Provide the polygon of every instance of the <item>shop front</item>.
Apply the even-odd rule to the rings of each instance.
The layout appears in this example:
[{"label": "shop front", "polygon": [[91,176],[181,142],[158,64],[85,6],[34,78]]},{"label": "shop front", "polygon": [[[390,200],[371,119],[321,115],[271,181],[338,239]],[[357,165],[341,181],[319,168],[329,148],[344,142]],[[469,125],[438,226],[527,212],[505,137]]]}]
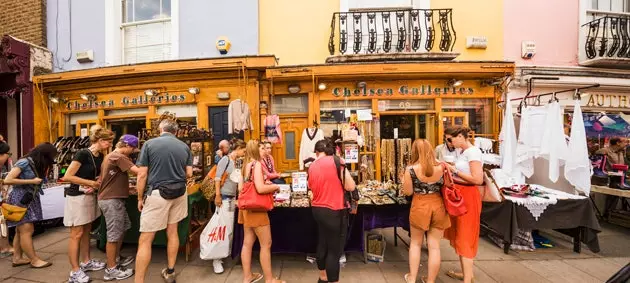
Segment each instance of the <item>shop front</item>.
[{"label": "shop front", "polygon": [[270,113],[262,113],[261,120],[267,115],[278,115],[285,138],[285,143],[274,147],[275,160],[286,160],[278,166],[281,170],[299,170],[299,145],[306,145],[301,140],[305,131],[321,130],[323,136],[345,139],[344,134],[351,128],[356,128],[361,139],[358,159],[367,160],[375,174],[369,174],[371,180],[386,180],[383,169],[385,156],[394,155],[382,148],[383,140],[414,140],[418,138],[427,139],[435,146],[443,142],[443,130],[450,125],[467,125],[473,130],[475,136],[496,139],[499,130],[495,102],[502,95],[501,86],[513,72],[514,65],[510,63],[494,62],[471,63],[455,62],[418,62],[389,64],[380,63],[358,64],[315,65],[301,68],[289,67],[270,68],[267,72],[270,88],[261,99],[271,104]]},{"label": "shop front", "polygon": [[[235,137],[251,139],[259,129],[259,113],[258,108],[261,82],[265,68],[275,65],[275,58],[271,56],[258,56],[154,63],[58,73],[35,77],[35,143],[50,142],[58,147],[60,154],[57,159],[58,167],[49,179],[57,185],[64,186],[62,177],[75,152],[88,145],[87,138],[91,125],[101,125],[115,132],[117,139],[124,134],[138,135],[141,146],[144,141],[159,135],[158,125],[162,119],[175,119],[179,125],[178,138],[190,146],[193,154],[193,177],[189,182],[189,218],[180,225],[180,241],[189,245],[195,234],[200,233],[208,219],[207,203],[198,191],[198,185],[212,164],[216,148],[220,140]],[[251,118],[251,123],[236,128],[233,118],[238,113]],[[138,211],[130,204],[129,212],[133,224],[137,226]],[[127,235],[128,241],[137,241],[137,235]],[[133,177],[129,188],[134,191],[135,182]],[[164,237],[157,237],[156,243],[163,243]]]}]

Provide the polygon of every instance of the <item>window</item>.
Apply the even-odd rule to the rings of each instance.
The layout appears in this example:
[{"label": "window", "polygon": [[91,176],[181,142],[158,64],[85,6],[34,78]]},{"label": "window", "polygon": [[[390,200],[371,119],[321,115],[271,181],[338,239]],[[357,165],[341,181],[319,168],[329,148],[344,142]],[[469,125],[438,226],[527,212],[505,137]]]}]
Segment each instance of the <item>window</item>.
[{"label": "window", "polygon": [[[491,99],[442,99],[442,112],[457,112],[465,114],[467,118],[469,126],[476,134],[483,134],[485,135],[492,134],[492,113],[493,105]],[[462,124],[457,121],[458,117],[453,117],[456,119],[455,123]]]},{"label": "window", "polygon": [[273,97],[272,101],[271,114],[307,114],[309,105],[308,104],[308,95],[304,94],[299,94],[297,95],[277,95]]},{"label": "window", "polygon": [[166,60],[171,58],[171,0],[123,0],[123,22],[122,26],[123,34],[123,59],[125,64],[130,64]]},{"label": "window", "polygon": [[296,149],[295,151],[296,145],[295,132],[291,131],[289,131],[285,133],[284,141],[285,143],[285,159],[290,160],[295,160],[296,158]]},{"label": "window", "polygon": [[626,13],[630,12],[630,0],[591,0],[591,9],[594,10],[609,12],[626,12]]}]

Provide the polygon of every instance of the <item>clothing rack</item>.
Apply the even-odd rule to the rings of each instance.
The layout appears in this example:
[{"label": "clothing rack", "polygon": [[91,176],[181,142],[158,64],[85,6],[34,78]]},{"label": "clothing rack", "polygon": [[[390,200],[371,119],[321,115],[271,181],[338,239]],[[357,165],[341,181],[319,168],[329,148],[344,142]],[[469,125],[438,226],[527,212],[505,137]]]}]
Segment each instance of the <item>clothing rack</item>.
[{"label": "clothing rack", "polygon": [[[578,99],[579,97],[579,91],[587,89],[599,87],[601,85],[599,84],[594,84],[587,86],[578,88],[568,89],[552,92],[531,96],[528,94],[524,97],[510,99],[509,101],[513,101],[522,100],[529,98],[536,98],[538,99],[543,96],[547,96],[552,95],[555,99],[555,95],[559,93],[572,92],[578,92]],[[498,104],[500,103],[504,103],[507,101],[503,100],[505,101],[499,101],[495,102]]]}]

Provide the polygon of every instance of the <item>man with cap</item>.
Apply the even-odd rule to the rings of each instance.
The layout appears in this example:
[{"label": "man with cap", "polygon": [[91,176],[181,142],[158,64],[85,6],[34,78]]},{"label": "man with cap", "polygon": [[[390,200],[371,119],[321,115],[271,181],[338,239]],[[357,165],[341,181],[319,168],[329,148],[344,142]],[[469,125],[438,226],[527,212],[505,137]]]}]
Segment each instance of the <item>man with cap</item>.
[{"label": "man with cap", "polygon": [[126,134],[122,136],[116,145],[116,149],[106,156],[102,164],[100,179],[100,187],[98,193],[98,205],[102,211],[105,218],[107,234],[107,242],[106,247],[107,263],[104,278],[105,281],[114,280],[122,280],[133,276],[134,271],[125,267],[134,261],[134,257],[125,257],[121,256],[120,252],[125,232],[132,227],[126,209],[126,200],[129,196],[129,182],[128,173],[138,174],[139,168],[133,163],[129,157],[132,153],[137,152],[139,140],[136,136]]}]

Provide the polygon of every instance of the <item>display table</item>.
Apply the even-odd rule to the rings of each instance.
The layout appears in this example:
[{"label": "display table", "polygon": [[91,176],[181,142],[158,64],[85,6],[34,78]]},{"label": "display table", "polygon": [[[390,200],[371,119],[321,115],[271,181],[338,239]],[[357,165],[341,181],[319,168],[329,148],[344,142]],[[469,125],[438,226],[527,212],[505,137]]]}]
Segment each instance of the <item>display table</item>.
[{"label": "display table", "polygon": [[526,207],[516,204],[509,200],[498,203],[483,203],[481,218],[482,227],[489,228],[492,232],[497,234],[504,242],[504,252],[507,254],[513,238],[517,235],[518,229],[530,230],[549,229],[553,229],[567,235],[573,237],[574,247],[574,251],[578,253],[581,251],[581,243],[586,244],[590,250],[596,253],[600,250],[597,234],[602,230],[599,224],[592,205],[588,198],[576,199],[560,200],[555,204],[549,205],[536,221]]},{"label": "display table", "polygon": [[[188,261],[192,250],[192,245],[199,240],[199,234],[207,222],[207,209],[208,203],[201,192],[197,190],[192,193],[189,189],[188,202],[188,216],[178,224],[178,234],[180,243],[185,243],[186,261]],[[126,202],[126,207],[131,223],[131,227],[125,235],[123,243],[137,244],[140,234],[139,230],[140,226],[140,213],[138,210],[138,200],[137,195],[130,195]],[[99,249],[104,250],[107,239],[105,220],[101,215],[101,224],[99,228],[99,237],[97,243]],[[166,246],[167,243],[166,230],[163,230],[156,233],[153,245]],[[195,225],[191,225],[192,221]]]},{"label": "display table", "polygon": [[[299,253],[304,254],[316,252],[317,242],[317,226],[312,214],[311,208],[284,208],[278,207],[269,212],[273,243],[271,249],[272,253]],[[381,228],[400,227],[409,231],[409,205],[394,205],[360,205],[356,215],[350,215],[349,222],[349,230],[345,247],[346,252],[364,252],[364,232]],[[237,224],[238,208],[236,212],[231,255],[233,259],[239,256],[242,248],[244,237],[243,225]],[[257,243],[255,249],[259,248]]]}]

